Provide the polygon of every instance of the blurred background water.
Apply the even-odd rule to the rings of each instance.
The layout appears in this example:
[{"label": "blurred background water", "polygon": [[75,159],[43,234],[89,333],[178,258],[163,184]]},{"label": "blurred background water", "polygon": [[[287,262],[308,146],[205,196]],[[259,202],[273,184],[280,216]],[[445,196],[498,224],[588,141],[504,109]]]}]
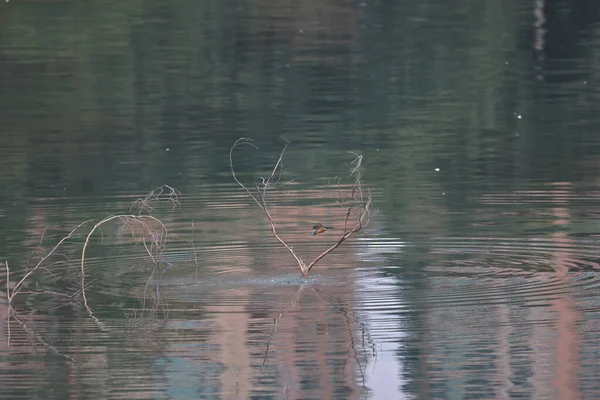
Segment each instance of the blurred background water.
[{"label": "blurred background water", "polygon": [[[594,0],[390,1],[386,0],[266,1],[125,1],[13,0],[0,5],[0,263],[10,265],[12,286],[81,221],[129,212],[132,202],[165,183],[181,191],[180,208],[160,202],[152,212],[170,232],[163,257],[152,262],[139,241],[114,220],[94,234],[86,254],[86,292],[95,320],[81,304],[79,260],[89,225],[62,246],[27,283],[9,309],[4,278],[0,286],[0,394],[1,398],[346,399],[596,399],[600,397],[599,189],[600,147],[600,9]],[[293,259],[272,237],[263,214],[230,177],[229,149],[239,137],[252,137],[259,149],[241,148],[233,154],[240,178],[250,186],[255,178],[269,174],[285,142],[290,139],[279,190],[272,198],[272,211],[283,235],[307,260],[338,240],[334,230],[312,238],[313,223],[341,223],[346,212],[337,205],[337,177],[347,178],[355,152],[363,155],[362,183],[371,190],[377,213],[370,225],[317,265],[308,279],[303,281]]]}]

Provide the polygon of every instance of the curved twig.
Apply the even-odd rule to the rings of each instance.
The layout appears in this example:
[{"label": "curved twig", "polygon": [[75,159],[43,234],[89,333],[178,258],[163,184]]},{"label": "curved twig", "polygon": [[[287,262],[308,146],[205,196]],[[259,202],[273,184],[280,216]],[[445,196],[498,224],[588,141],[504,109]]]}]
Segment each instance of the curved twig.
[{"label": "curved twig", "polygon": [[[314,265],[342,244],[346,240],[368,223],[371,217],[372,201],[370,191],[365,199],[361,182],[360,169],[362,165],[363,156],[353,152],[348,152],[356,157],[351,163],[350,177],[354,176],[354,184],[349,198],[344,200],[339,189],[339,180],[337,184],[338,188],[339,203],[346,213],[343,232],[338,241],[318,256],[308,265],[295,252],[292,247],[283,240],[277,232],[275,222],[269,210],[266,198],[268,190],[274,187],[280,181],[284,154],[290,142],[284,139],[286,142],[269,177],[259,177],[254,181],[257,195],[253,194],[237,177],[233,163],[233,151],[237,146],[248,145],[256,149],[259,149],[250,138],[242,137],[235,142],[229,152],[230,167],[233,179],[237,182],[263,211],[268,219],[273,236],[287,249],[294,258],[301,270],[303,277],[307,277]],[[349,225],[351,215],[354,222]],[[276,179],[277,171],[281,171]],[[352,210],[356,211],[353,216]]]},{"label": "curved twig", "polygon": [[[81,278],[80,276],[81,293],[84,305],[89,315],[98,323],[99,321],[95,318],[91,309],[89,306],[85,288],[85,281],[86,277],[85,270],[85,254],[91,237],[100,226],[114,219],[120,219],[128,223],[132,221],[139,223],[143,227],[145,231],[149,232],[154,235],[154,233],[144,221],[145,219],[158,223],[160,227],[160,242],[165,243],[167,235],[167,230],[164,224],[157,218],[150,215],[121,214],[107,217],[95,224],[86,237],[82,251],[80,269]],[[144,240],[145,249],[154,262],[155,260],[154,256],[151,250],[158,239],[153,238],[153,243],[149,249]],[[158,247],[157,251],[160,252]]]},{"label": "curved twig", "polygon": [[67,240],[71,238],[79,228],[91,222],[91,220],[87,220],[77,225],[74,229],[70,231],[68,235],[62,238],[46,255],[40,259],[40,261],[19,280],[8,297],[9,304],[11,303],[15,296],[22,289],[23,285],[28,278],[39,269],[42,264]]},{"label": "curved twig", "polygon": [[279,167],[282,163],[283,155],[289,144],[289,141],[287,141],[271,174],[268,178],[262,178],[262,189],[257,184],[257,190],[260,200],[256,198],[244,184],[237,178],[233,164],[233,159],[232,155],[233,151],[237,146],[244,145],[249,145],[257,149],[259,148],[251,142],[254,140],[247,138],[239,138],[234,144],[230,150],[230,166],[233,178],[248,194],[264,212],[270,224],[272,234],[290,253],[295,259],[302,271],[304,271],[305,267],[304,261],[294,252],[293,248],[289,245],[278,235],[274,219],[268,209],[266,201],[266,191],[269,187]]}]

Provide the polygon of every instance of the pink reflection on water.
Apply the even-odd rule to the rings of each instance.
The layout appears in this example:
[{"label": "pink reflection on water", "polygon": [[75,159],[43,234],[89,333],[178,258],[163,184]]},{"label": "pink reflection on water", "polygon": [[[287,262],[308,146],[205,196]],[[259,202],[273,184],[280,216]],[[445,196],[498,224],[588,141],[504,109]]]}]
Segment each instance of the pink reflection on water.
[{"label": "pink reflection on water", "polygon": [[[556,370],[553,383],[558,391],[558,398],[568,400],[582,398],[578,387],[579,375],[579,354],[581,347],[581,339],[577,329],[577,323],[581,317],[580,313],[576,310],[576,303],[569,294],[564,294],[552,301],[552,308],[556,313],[556,327],[557,336],[555,340],[556,352]],[[569,266],[573,261],[573,254],[568,249],[576,246],[566,246],[573,243],[565,231],[557,231],[551,235],[557,245],[557,250],[553,253],[555,270],[558,278],[567,284],[569,283]],[[571,192],[571,186],[568,182],[556,183],[556,189],[552,191],[554,204],[553,213],[556,218],[555,226],[566,226],[569,222],[570,216],[568,206],[568,202]]]}]

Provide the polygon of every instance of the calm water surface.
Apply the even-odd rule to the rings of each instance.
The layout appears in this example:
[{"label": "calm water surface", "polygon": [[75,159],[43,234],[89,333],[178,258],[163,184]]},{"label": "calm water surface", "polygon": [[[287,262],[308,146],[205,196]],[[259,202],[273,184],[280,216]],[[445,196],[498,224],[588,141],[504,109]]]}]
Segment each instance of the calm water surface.
[{"label": "calm water surface", "polygon": [[[257,2],[187,1],[172,3],[154,1],[15,1],[0,4],[0,270],[10,267],[10,283],[0,280],[0,394],[1,398],[294,399],[600,399],[600,180],[600,90],[600,13],[595,1],[531,1],[349,1]],[[264,215],[230,176],[229,147],[241,136],[254,138],[259,149],[240,148],[233,154],[239,177],[251,187],[255,179],[269,174],[286,139],[291,140],[278,189],[271,194],[271,210],[283,237],[307,260],[337,241],[346,211],[337,204],[337,177],[347,178],[355,152],[364,154],[362,181],[371,191],[377,213],[368,226],[326,258],[303,280],[293,259],[270,234]],[[167,232],[151,234],[115,218],[93,233],[85,251],[85,293],[81,293],[81,251],[93,224],[108,216],[129,212],[133,202],[165,183],[182,192],[176,208],[165,193],[152,203],[152,215],[164,222]],[[21,278],[42,261],[8,307],[7,295]],[[311,226],[318,221],[338,228],[313,238]],[[43,259],[75,226],[91,218],[50,256]]]}]

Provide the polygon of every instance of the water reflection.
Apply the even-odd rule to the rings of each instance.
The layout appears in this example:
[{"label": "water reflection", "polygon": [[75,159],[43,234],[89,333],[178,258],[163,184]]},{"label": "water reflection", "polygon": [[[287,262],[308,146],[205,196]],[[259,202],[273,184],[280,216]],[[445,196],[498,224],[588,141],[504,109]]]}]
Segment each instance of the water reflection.
[{"label": "water reflection", "polygon": [[[537,217],[555,227],[547,234],[526,238],[446,237],[409,241],[377,235],[385,233],[385,215],[379,214],[368,237],[354,241],[304,281],[284,250],[268,243],[272,238],[258,234],[265,226],[255,226],[258,210],[246,209],[243,220],[225,213],[243,200],[233,186],[221,193],[227,207],[208,207],[214,218],[224,222],[206,229],[191,230],[191,220],[179,218],[188,213],[194,221],[211,220],[204,209],[196,207],[203,198],[190,198],[182,210],[162,209],[171,237],[164,258],[174,265],[161,276],[151,271],[165,271],[165,261],[156,267],[130,237],[107,227],[103,239],[94,242],[88,268],[92,280],[88,290],[94,313],[107,329],[100,329],[79,304],[50,295],[23,294],[17,306],[19,320],[11,318],[10,347],[6,327],[7,315],[3,315],[4,392],[8,397],[20,391],[19,382],[38,382],[38,387],[26,387],[33,394],[53,388],[64,390],[64,383],[46,381],[38,372],[59,368],[68,370],[69,398],[117,392],[144,398],[251,398],[256,397],[293,398],[408,398],[412,397],[505,398],[520,396],[543,398],[581,398],[581,390],[595,392],[595,385],[580,386],[580,377],[594,375],[593,365],[585,361],[583,348],[594,348],[595,297],[590,297],[598,283],[596,245],[592,236],[571,236],[566,231],[576,220],[569,205],[583,199],[576,196],[572,184],[561,183],[530,192],[481,196],[481,207],[497,207],[506,198],[510,205],[547,203]],[[301,195],[297,203],[280,201],[275,213],[283,225],[291,227],[289,239],[307,250],[316,245],[301,212],[287,212],[287,208],[302,210],[304,201]],[[322,191],[321,206],[305,206],[312,211],[326,215],[338,209]],[[67,273],[29,287],[33,292],[54,287]],[[232,242],[215,241],[215,228],[235,238]],[[490,222],[505,220],[504,211],[488,213]],[[195,252],[187,239],[193,231],[198,247]],[[482,230],[480,214],[474,218],[473,229]],[[64,251],[77,253],[77,241]],[[234,220],[245,229],[229,230]],[[56,232],[45,239],[50,242],[62,236]],[[40,244],[30,240],[31,249]]]}]

